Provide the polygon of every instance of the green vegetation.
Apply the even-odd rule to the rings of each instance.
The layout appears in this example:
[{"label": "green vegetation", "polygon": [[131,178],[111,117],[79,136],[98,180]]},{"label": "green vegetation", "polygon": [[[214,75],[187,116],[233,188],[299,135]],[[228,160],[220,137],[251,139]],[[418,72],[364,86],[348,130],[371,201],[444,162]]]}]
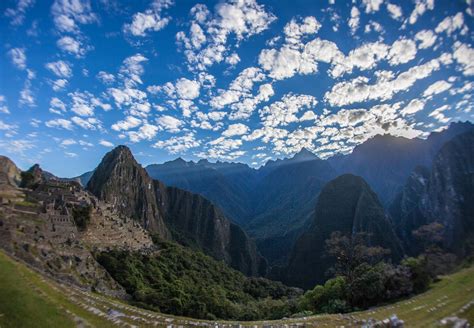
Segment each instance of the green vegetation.
[{"label": "green vegetation", "polygon": [[148,255],[117,250],[98,254],[97,259],[107,270],[127,291],[138,305],[171,314],[188,316],[198,318],[214,319],[219,318],[245,320],[268,319],[275,319],[290,315],[296,311],[296,300],[299,293],[296,289],[289,288],[280,283],[260,278],[248,278],[239,272],[231,269],[222,262],[218,262],[202,253],[174,244],[161,242],[157,253]]},{"label": "green vegetation", "polygon": [[[185,318],[174,317],[155,313],[145,310],[128,306],[124,309],[124,304],[101,295],[90,293],[79,294],[67,288],[42,277],[37,273],[32,271],[22,264],[13,260],[0,251],[0,327],[69,327],[76,326],[72,319],[80,319],[87,322],[86,326],[105,327],[113,327],[112,322],[71,302],[72,297],[80,304],[90,305],[90,300],[94,300],[95,306],[106,312],[108,308],[119,309],[123,313],[155,322],[160,326],[165,326],[170,324],[187,326],[190,320]],[[244,326],[261,327],[271,325],[299,325],[332,327],[341,326],[359,326],[356,322],[370,318],[381,320],[389,317],[394,314],[404,321],[407,327],[433,327],[438,325],[439,320],[456,312],[472,300],[472,290],[474,290],[474,267],[469,267],[447,276],[442,276],[438,282],[434,283],[428,291],[415,297],[392,304],[360,312],[351,313],[350,316],[338,315],[321,315],[311,316],[309,312],[299,313],[291,319],[268,322],[247,322]],[[474,324],[474,305],[458,316],[469,320],[470,324]],[[133,321],[129,318],[122,318],[122,321],[132,324],[141,325],[141,321]],[[69,310],[69,316],[65,314],[65,310]],[[436,311],[428,311],[435,307]]]},{"label": "green vegetation", "polygon": [[37,291],[32,288],[31,283],[25,274],[24,270],[20,271],[14,262],[7,260],[6,256],[0,252],[0,327],[73,327],[75,326],[72,320],[66,316],[65,312],[60,309],[54,304],[46,299]]},{"label": "green vegetation", "polygon": [[76,206],[72,208],[72,212],[73,218],[78,229],[84,231],[87,227],[87,226],[91,219],[91,208],[90,204],[85,206]]},{"label": "green vegetation", "polygon": [[21,172],[21,178],[20,187],[25,188],[35,189],[37,186],[38,185],[36,181],[35,182],[35,177],[32,171],[30,170],[26,171]]}]

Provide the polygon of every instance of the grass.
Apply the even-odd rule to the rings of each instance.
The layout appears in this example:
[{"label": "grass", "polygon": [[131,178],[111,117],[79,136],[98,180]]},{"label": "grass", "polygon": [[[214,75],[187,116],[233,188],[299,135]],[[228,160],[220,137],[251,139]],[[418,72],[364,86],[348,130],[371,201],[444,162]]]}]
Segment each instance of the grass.
[{"label": "grass", "polygon": [[[75,327],[78,320],[85,322],[86,326],[101,327],[110,327],[115,324],[105,316],[90,309],[95,308],[105,314],[109,308],[114,308],[128,316],[121,318],[122,322],[138,326],[151,326],[156,322],[158,326],[166,326],[170,323],[176,325],[189,326],[191,321],[199,326],[209,325],[214,327],[214,323],[165,315],[137,308],[107,297],[58,284],[31,270],[23,264],[12,259],[0,251],[0,327]],[[320,315],[299,319],[245,323],[241,323],[246,327],[250,326],[275,325],[284,324],[289,325],[299,323],[308,326],[329,327],[344,326],[348,327],[357,326],[358,320],[377,319],[385,319],[394,314],[405,321],[407,327],[435,327],[442,318],[455,315],[467,319],[474,325],[474,305],[462,312],[458,311],[468,303],[474,300],[474,268],[468,268],[451,275],[445,276],[427,292],[412,298],[365,311],[352,313],[345,315]]]}]

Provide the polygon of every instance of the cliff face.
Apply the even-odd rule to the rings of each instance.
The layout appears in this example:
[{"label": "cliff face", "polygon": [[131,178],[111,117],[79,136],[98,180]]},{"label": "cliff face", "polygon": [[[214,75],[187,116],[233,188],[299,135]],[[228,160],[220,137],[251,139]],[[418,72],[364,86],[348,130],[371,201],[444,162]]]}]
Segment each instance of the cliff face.
[{"label": "cliff face", "polygon": [[136,161],[128,148],[123,146],[119,146],[110,152],[106,154],[99,166],[95,170],[87,185],[87,189],[100,199],[110,203],[116,210],[124,215],[131,217],[139,221],[148,230],[161,236],[166,239],[170,237],[169,231],[164,223],[162,215],[157,205],[155,191],[153,181],[146,172]]},{"label": "cliff face", "polygon": [[417,168],[411,175],[402,191],[391,206],[391,212],[398,234],[406,245],[406,249],[415,255],[420,248],[411,233],[421,226],[433,222],[438,222],[444,225],[444,245],[446,249],[459,255],[474,254],[474,250],[469,248],[469,244],[474,238],[474,130],[455,137],[444,145],[437,154],[434,159],[431,170],[424,168]]},{"label": "cliff face", "polygon": [[439,221],[445,226],[445,241],[446,247],[458,254],[463,255],[467,250],[463,248],[466,246],[466,241],[473,236],[474,230],[474,130],[455,137],[444,145],[437,155],[434,161],[429,181],[422,205],[426,214],[433,221]]},{"label": "cliff face", "polygon": [[390,222],[384,213],[383,208],[376,195],[362,178],[348,174],[338,177],[325,185],[318,198],[316,206],[314,220],[311,226],[297,241],[292,251],[287,271],[286,282],[291,285],[306,288],[312,287],[317,283],[323,282],[326,278],[325,274],[331,265],[330,261],[325,257],[325,241],[330,238],[331,232],[338,231],[350,235],[362,232],[369,233],[369,244],[378,245],[390,250],[392,258],[401,259],[402,250]]},{"label": "cliff face", "polygon": [[20,184],[21,180],[21,172],[18,168],[13,161],[11,161],[8,157],[2,156],[0,156],[0,184],[6,184],[10,186],[17,186]]},{"label": "cliff face", "polygon": [[118,211],[139,221],[144,227],[166,239],[172,239],[178,242],[198,249],[219,260],[223,260],[232,267],[248,275],[264,275],[266,271],[266,262],[258,253],[255,245],[239,227],[229,221],[218,208],[202,196],[176,188],[168,187],[159,181],[151,179],[146,172],[135,160],[127,147],[119,146],[107,154],[95,171],[88,183],[87,188],[100,199],[108,202]]}]

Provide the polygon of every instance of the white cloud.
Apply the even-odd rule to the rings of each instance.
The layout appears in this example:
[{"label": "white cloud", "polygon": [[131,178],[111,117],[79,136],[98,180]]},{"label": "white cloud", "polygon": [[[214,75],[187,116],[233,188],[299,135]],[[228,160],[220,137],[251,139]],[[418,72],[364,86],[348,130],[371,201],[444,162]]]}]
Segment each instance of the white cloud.
[{"label": "white cloud", "polygon": [[437,39],[436,33],[432,33],[434,32],[430,30],[421,30],[415,35],[415,39],[420,42],[419,46],[417,46],[421,49],[424,49],[429,48],[434,45]]},{"label": "white cloud", "polygon": [[429,97],[446,91],[451,88],[452,84],[446,81],[442,80],[441,80],[432,84],[423,92],[423,96],[425,97]]},{"label": "white cloud", "polygon": [[365,7],[365,12],[367,13],[371,13],[379,11],[381,6],[383,2],[383,0],[362,0],[362,3]]},{"label": "white cloud", "polygon": [[61,129],[71,130],[73,129],[73,125],[72,125],[71,121],[64,119],[55,119],[45,122],[45,124],[48,127],[63,128]]},{"label": "white cloud", "polygon": [[132,131],[128,132],[128,135],[130,139],[130,141],[135,143],[140,141],[143,140],[150,140],[154,137],[155,137],[158,131],[158,127],[157,126],[146,123],[140,127],[138,131]]},{"label": "white cloud", "polygon": [[97,77],[102,83],[106,84],[110,84],[114,82],[115,80],[115,76],[112,74],[108,73],[104,71],[100,71],[97,75]]},{"label": "white cloud", "polygon": [[142,122],[141,120],[135,117],[131,116],[126,116],[125,120],[119,121],[112,125],[111,128],[116,131],[119,131],[132,129],[139,126]]},{"label": "white cloud", "polygon": [[94,117],[82,118],[75,116],[71,118],[72,123],[73,122],[82,128],[88,130],[95,130],[100,129],[98,130],[103,130],[103,128],[100,121]]},{"label": "white cloud", "polygon": [[391,3],[387,3],[387,9],[393,19],[397,20],[401,19],[403,15],[402,8],[399,6]]},{"label": "white cloud", "polygon": [[369,84],[369,78],[360,76],[352,80],[340,82],[334,85],[330,91],[326,92],[324,98],[333,106],[342,106],[354,103],[372,100],[387,100],[392,98],[395,93],[408,90],[416,81],[430,76],[433,71],[439,70],[442,64],[449,64],[452,56],[444,54],[438,58],[432,60],[424,64],[418,66],[414,66],[394,77],[393,73],[387,74],[380,74],[375,84]]},{"label": "white cloud", "polygon": [[74,38],[69,36],[64,36],[57,41],[57,46],[63,51],[67,52],[76,56],[76,57],[80,57],[84,55],[88,49],[82,46],[81,42]]},{"label": "white cloud", "polygon": [[406,63],[412,60],[416,57],[417,49],[415,42],[409,39],[401,39],[396,41],[395,41],[389,51],[388,58],[390,65],[397,65],[401,64]]},{"label": "white cloud", "polygon": [[10,112],[7,105],[6,106],[6,101],[5,96],[1,95],[0,96],[0,113],[6,114],[10,114]]},{"label": "white cloud", "polygon": [[293,46],[298,47],[301,42],[301,39],[305,36],[314,34],[318,32],[321,27],[321,23],[317,21],[316,17],[308,16],[302,19],[300,24],[294,17],[290,22],[286,24],[284,28],[285,40],[288,44]]},{"label": "white cloud", "polygon": [[16,4],[16,8],[7,8],[4,13],[7,18],[8,16],[11,20],[10,23],[14,26],[18,26],[22,25],[25,18],[26,11],[31,7],[33,7],[35,3],[35,0],[18,0]]},{"label": "white cloud", "polygon": [[454,51],[453,56],[462,69],[463,74],[466,76],[474,76],[474,49],[470,45],[461,43],[462,42],[456,42],[454,45]]},{"label": "white cloud", "polygon": [[419,99],[412,99],[400,112],[402,116],[412,115],[424,109],[425,104],[425,100]]},{"label": "white cloud", "polygon": [[435,119],[440,123],[444,124],[448,123],[451,119],[445,116],[443,112],[450,109],[448,105],[444,105],[440,107],[439,107],[434,110],[427,116],[432,117]]},{"label": "white cloud", "polygon": [[194,99],[198,97],[199,97],[200,89],[200,85],[198,82],[186,79],[187,78],[182,78],[177,81],[175,86],[178,97],[182,99]]},{"label": "white cloud", "polygon": [[98,18],[96,14],[92,12],[91,5],[89,0],[55,0],[51,8],[51,10],[54,20],[55,25],[60,32],[71,32],[78,33],[79,31],[78,24],[90,24],[98,21]]},{"label": "white cloud", "polygon": [[146,36],[148,31],[158,31],[164,28],[168,24],[172,17],[162,17],[162,11],[172,6],[174,1],[168,0],[154,0],[152,4],[150,9],[145,10],[144,12],[139,12],[133,15],[132,22],[129,24],[125,24],[123,28],[124,32],[129,33],[133,35],[142,37]]},{"label": "white cloud", "polygon": [[66,106],[59,98],[55,97],[52,97],[50,101],[50,106],[49,111],[56,114],[60,114],[60,115],[65,112],[66,112]]},{"label": "white cloud", "polygon": [[[455,31],[464,27],[464,16],[462,12],[458,12],[455,16],[451,16],[447,17],[441,22],[438,25],[435,30],[435,32],[439,34],[444,32],[448,35],[450,35]],[[463,32],[460,33],[463,34]]]},{"label": "white cloud", "polygon": [[278,127],[279,126],[286,126],[291,123],[300,121],[297,115],[302,109],[313,109],[317,105],[317,101],[315,97],[308,95],[295,95],[290,93],[283,96],[280,101],[275,102],[261,109],[259,112],[260,117],[264,126]]},{"label": "white cloud", "polygon": [[238,124],[230,124],[226,130],[222,132],[222,136],[227,137],[238,136],[246,134],[249,130],[248,126],[245,125],[240,123],[236,123]]},{"label": "white cloud", "polygon": [[238,54],[236,53],[234,53],[227,57],[226,56],[225,62],[230,65],[233,66],[240,62],[240,58]]},{"label": "white cloud", "polygon": [[139,53],[125,59],[120,69],[120,76],[123,80],[126,87],[135,87],[135,86],[143,83],[141,79],[141,74],[142,76],[144,72],[144,68],[142,63],[148,61],[148,59]]},{"label": "white cloud", "polygon": [[416,0],[415,3],[415,7],[411,14],[409,18],[409,23],[411,24],[415,24],[420,16],[421,16],[428,10],[433,10],[434,8],[434,0]]},{"label": "white cloud", "polygon": [[106,140],[103,140],[103,139],[99,141],[99,144],[105,147],[114,147],[114,144],[113,143]]},{"label": "white cloud", "polygon": [[64,139],[60,144],[60,146],[65,148],[71,145],[73,145],[77,144],[77,141],[73,139]]},{"label": "white cloud", "polygon": [[65,89],[68,83],[68,80],[64,79],[59,79],[51,81],[52,86],[53,90],[57,92]]},{"label": "white cloud", "polygon": [[163,115],[158,118],[157,121],[158,126],[162,129],[170,132],[175,133],[179,132],[181,127],[184,123],[184,122],[174,117],[167,115]]},{"label": "white cloud", "polygon": [[356,6],[353,6],[351,10],[351,16],[348,22],[348,24],[350,28],[352,34],[354,35],[358,28],[360,23],[360,12]]},{"label": "white cloud", "polygon": [[234,47],[227,45],[231,35],[234,35],[237,42],[244,40],[267,29],[270,23],[277,18],[264,10],[264,6],[259,4],[254,0],[238,1],[240,0],[227,0],[229,1],[219,3],[216,7],[216,13],[212,15],[206,6],[202,4],[195,5],[191,10],[192,19],[189,34],[181,31],[176,34],[176,40],[184,49],[184,53],[190,70],[204,70],[216,63],[222,62],[230,54]]},{"label": "white cloud", "polygon": [[186,152],[189,148],[190,149],[200,146],[200,141],[195,139],[194,133],[190,132],[182,136],[174,136],[167,140],[161,140],[155,143],[152,147],[157,148],[165,148],[169,153],[174,154]]},{"label": "white cloud", "polygon": [[8,51],[8,54],[12,62],[17,68],[21,70],[25,70],[26,68],[26,58],[25,49],[23,48],[13,48]]}]

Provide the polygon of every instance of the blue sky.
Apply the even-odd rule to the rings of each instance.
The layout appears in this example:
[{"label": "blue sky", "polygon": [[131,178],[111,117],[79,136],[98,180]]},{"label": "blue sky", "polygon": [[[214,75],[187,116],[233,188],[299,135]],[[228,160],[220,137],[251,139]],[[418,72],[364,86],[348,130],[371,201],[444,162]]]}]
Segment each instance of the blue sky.
[{"label": "blue sky", "polygon": [[201,2],[162,0],[132,1],[101,0],[11,1],[0,2],[0,29],[2,44],[0,60],[0,153],[8,156],[24,169],[37,162],[58,176],[74,176],[94,168],[106,152],[116,145],[127,144],[142,164],[157,163],[176,158],[236,161],[258,166],[273,158],[289,157],[305,146],[323,158],[339,153],[347,153],[356,145],[377,134],[387,133],[411,138],[424,137],[432,131],[443,129],[452,121],[473,119],[474,60],[473,27],[474,2],[467,0],[442,1],[438,0],[283,1],[235,0]]}]

